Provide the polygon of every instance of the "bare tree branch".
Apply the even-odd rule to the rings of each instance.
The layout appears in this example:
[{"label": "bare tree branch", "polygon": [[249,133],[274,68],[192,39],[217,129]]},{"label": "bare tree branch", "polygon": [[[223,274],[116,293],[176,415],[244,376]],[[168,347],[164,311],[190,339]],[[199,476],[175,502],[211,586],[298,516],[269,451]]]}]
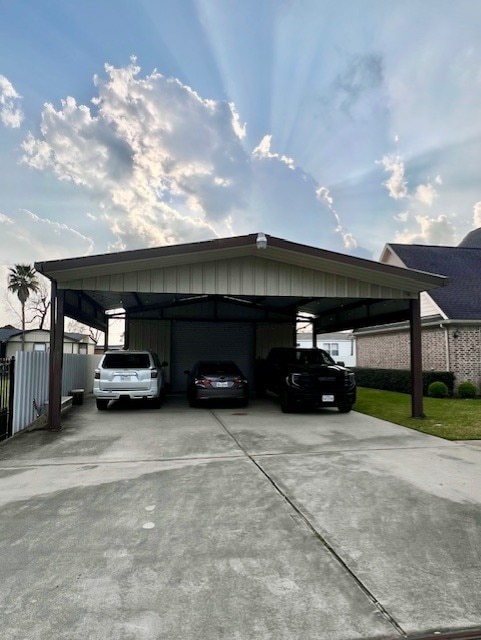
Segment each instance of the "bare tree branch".
[{"label": "bare tree branch", "polygon": [[46,321],[48,320],[51,302],[50,297],[50,293],[46,284],[43,282],[40,284],[37,292],[31,296],[26,306],[27,311],[29,315],[28,324],[37,323],[39,329],[44,329]]}]

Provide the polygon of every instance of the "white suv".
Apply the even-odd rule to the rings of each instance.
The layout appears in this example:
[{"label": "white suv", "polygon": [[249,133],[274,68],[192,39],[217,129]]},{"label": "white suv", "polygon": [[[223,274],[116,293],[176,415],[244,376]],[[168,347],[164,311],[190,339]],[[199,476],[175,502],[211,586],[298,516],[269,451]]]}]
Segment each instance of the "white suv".
[{"label": "white suv", "polygon": [[98,367],[95,371],[93,392],[96,399],[97,408],[105,411],[110,400],[114,400],[122,398],[139,399],[151,399],[155,406],[160,407],[165,391],[166,384],[164,368],[168,362],[160,362],[157,354],[147,350],[120,350],[118,351],[106,351],[99,363]]}]

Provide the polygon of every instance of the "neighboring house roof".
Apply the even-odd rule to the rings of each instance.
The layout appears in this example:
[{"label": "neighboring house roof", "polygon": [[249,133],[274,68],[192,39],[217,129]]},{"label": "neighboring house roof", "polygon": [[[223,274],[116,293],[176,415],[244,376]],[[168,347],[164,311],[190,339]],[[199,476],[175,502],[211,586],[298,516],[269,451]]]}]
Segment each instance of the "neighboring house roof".
[{"label": "neighboring house roof", "polygon": [[471,234],[469,234],[458,247],[441,246],[392,244],[387,245],[401,260],[407,268],[443,275],[449,278],[447,286],[432,290],[428,293],[434,301],[442,310],[449,319],[465,320],[474,319],[481,320],[481,247],[470,247],[463,245]]},{"label": "neighboring house roof", "polygon": [[[64,338],[73,342],[82,342],[85,338],[89,338],[88,334],[64,332]],[[2,332],[8,328],[4,327],[0,329],[0,341],[8,341],[12,337],[22,334],[22,331],[18,329],[15,329],[8,334],[5,332],[6,337],[2,339]],[[50,337],[50,331],[46,329],[33,329],[25,330],[24,335],[28,336],[27,335],[35,332],[37,333],[42,332],[48,340]]]},{"label": "neighboring house roof", "polygon": [[4,325],[6,326],[0,328],[0,342],[5,342],[7,341],[14,335],[21,333],[21,329],[16,328],[11,325]]},{"label": "neighboring house roof", "polygon": [[[316,337],[318,342],[321,341],[350,341],[354,339],[353,332],[331,332],[329,333],[317,334]],[[303,332],[299,332],[297,335],[297,340],[312,340],[312,333]]]},{"label": "neighboring house roof", "polygon": [[481,249],[481,228],[476,228],[467,234],[464,239],[460,242],[458,246],[461,247],[472,248],[476,248]]},{"label": "neighboring house roof", "polygon": [[90,337],[86,334],[79,333],[65,332],[64,335],[74,341],[79,342],[86,340],[84,339]]}]

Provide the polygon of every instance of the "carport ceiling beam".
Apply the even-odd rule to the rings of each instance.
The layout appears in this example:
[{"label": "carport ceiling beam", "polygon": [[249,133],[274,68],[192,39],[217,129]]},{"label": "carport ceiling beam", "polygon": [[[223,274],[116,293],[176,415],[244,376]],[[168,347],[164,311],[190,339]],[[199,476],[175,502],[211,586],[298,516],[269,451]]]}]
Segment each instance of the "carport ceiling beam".
[{"label": "carport ceiling beam", "polygon": [[[65,295],[64,310],[65,315],[77,321],[104,332],[107,330],[107,321],[104,309],[93,299],[85,293],[71,290],[67,290]],[[87,306],[91,311],[86,310]]]},{"label": "carport ceiling beam", "polygon": [[138,302],[138,306],[132,306],[128,308],[129,313],[133,313],[133,314],[142,312],[155,311],[162,309],[171,308],[192,304],[196,304],[204,302],[210,297],[206,293],[198,296],[191,296],[184,298],[170,297],[163,302],[161,301],[149,304],[143,304],[137,295]]},{"label": "carport ceiling beam", "polygon": [[[354,329],[376,325],[386,324],[408,320],[410,316],[410,311],[409,300],[390,300],[365,300],[354,303],[338,308],[318,317],[314,321],[314,331],[318,333],[334,330]],[[385,304],[385,311],[381,306]],[[374,306],[378,309],[373,311]]]}]

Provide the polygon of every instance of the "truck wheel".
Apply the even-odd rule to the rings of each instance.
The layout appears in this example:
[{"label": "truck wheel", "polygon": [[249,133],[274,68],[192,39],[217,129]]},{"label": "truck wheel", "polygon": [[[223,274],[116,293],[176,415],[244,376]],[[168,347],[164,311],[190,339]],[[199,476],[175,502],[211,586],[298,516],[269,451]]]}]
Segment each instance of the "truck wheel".
[{"label": "truck wheel", "polygon": [[350,404],[344,404],[338,406],[338,411],[341,413],[349,413],[352,409],[352,405]]},{"label": "truck wheel", "polygon": [[98,410],[106,410],[109,402],[109,400],[96,399],[96,405]]},{"label": "truck wheel", "polygon": [[294,411],[294,403],[287,392],[285,392],[281,397],[281,411],[284,413],[293,413]]}]

